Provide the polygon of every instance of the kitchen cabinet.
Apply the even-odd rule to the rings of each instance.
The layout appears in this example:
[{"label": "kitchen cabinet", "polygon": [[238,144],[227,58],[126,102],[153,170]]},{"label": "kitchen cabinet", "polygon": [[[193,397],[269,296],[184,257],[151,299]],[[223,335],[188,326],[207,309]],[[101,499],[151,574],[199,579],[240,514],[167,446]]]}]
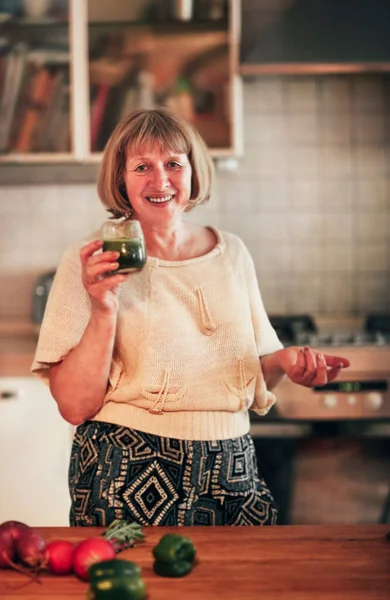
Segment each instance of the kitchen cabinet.
[{"label": "kitchen cabinet", "polygon": [[390,71],[390,48],[388,30],[388,25],[390,18],[390,3],[386,0],[308,0],[280,0],[274,3],[267,0],[242,0],[242,38],[240,64],[240,71],[243,75],[292,74],[309,74],[378,73]]},{"label": "kitchen cabinet", "polygon": [[48,389],[43,383],[32,377],[0,377],[0,454],[2,458],[0,496],[0,523],[7,520],[16,520],[25,522],[32,526],[68,526],[69,520],[70,498],[68,488],[68,469],[74,428],[63,419],[58,411],[57,406]]},{"label": "kitchen cabinet", "polygon": [[121,117],[136,108],[169,105],[194,124],[204,138],[214,157],[226,157],[241,154],[241,88],[238,73],[238,60],[240,1],[236,0],[205,2],[201,0],[190,2],[191,13],[187,15],[176,9],[182,3],[168,0],[140,0],[133,2],[122,0],[53,0],[46,14],[37,18],[25,17],[19,2],[19,11],[1,12],[0,27],[1,98],[0,165],[97,165],[106,141]]}]

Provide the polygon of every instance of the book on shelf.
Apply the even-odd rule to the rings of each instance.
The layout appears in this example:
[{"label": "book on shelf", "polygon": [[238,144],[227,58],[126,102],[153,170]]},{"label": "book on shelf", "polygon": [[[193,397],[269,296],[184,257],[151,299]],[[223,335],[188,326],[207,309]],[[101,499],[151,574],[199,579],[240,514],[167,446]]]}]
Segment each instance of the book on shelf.
[{"label": "book on shelf", "polygon": [[98,146],[99,134],[100,134],[105,112],[110,94],[110,87],[107,83],[102,83],[98,86],[96,94],[91,107],[90,130],[90,146],[92,152],[97,150]]},{"label": "book on shelf", "polygon": [[34,150],[37,152],[58,152],[62,143],[64,129],[69,129],[69,104],[68,100],[69,88],[67,72],[63,69],[56,71],[52,76],[50,95],[50,100],[41,112],[39,124],[34,139]]},{"label": "book on shelf", "polygon": [[6,56],[0,108],[0,152],[6,152],[9,147],[10,137],[17,105],[23,82],[28,53],[28,46],[23,41],[13,45]]},{"label": "book on shelf", "polygon": [[50,101],[52,82],[52,75],[47,68],[43,67],[36,70],[35,74],[30,78],[29,92],[25,100],[24,110],[21,115],[18,131],[13,146],[13,150],[20,153],[33,151],[34,142],[34,136],[40,120],[41,114]]},{"label": "book on shelf", "polygon": [[70,116],[69,101],[70,89],[68,77],[66,72],[62,70],[56,73],[53,83],[51,101],[41,116],[41,125],[38,133],[35,137],[35,150],[38,152],[68,152],[70,147]]},{"label": "book on shelf", "polygon": [[9,51],[9,44],[7,39],[5,38],[0,38],[0,100],[1,98],[1,94],[3,89],[5,73],[7,55]]},{"label": "book on shelf", "polygon": [[[25,41],[12,44],[0,45],[0,153],[15,152],[21,153],[51,151],[59,151],[58,146],[65,147],[65,137],[69,146],[69,86],[67,82],[69,77],[69,52],[60,47],[52,46],[31,48]],[[47,129],[53,123],[58,125],[61,119],[61,131],[67,131],[66,136],[56,130],[49,136]],[[66,85],[67,91],[60,90]]]},{"label": "book on shelf", "polygon": [[139,108],[139,90],[136,85],[132,85],[124,89],[123,96],[122,105],[120,108],[120,114],[119,121],[128,116],[132,112],[138,108]]}]

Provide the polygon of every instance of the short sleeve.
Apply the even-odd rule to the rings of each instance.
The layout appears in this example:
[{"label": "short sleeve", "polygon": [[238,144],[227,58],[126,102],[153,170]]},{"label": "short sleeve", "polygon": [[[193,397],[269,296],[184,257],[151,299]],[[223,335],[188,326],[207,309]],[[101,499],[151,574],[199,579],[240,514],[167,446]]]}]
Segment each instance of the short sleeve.
[{"label": "short sleeve", "polygon": [[255,337],[258,355],[259,357],[273,353],[283,348],[283,346],[270,322],[264,306],[260,290],[253,260],[249,252],[244,243],[240,240],[242,247],[242,252],[243,266],[248,293]]},{"label": "short sleeve", "polygon": [[50,366],[63,360],[70,351],[78,345],[89,321],[91,313],[91,306],[89,297],[82,283],[79,251],[86,242],[81,242],[71,245],[63,256],[56,272],[47,303],[31,370],[34,374],[41,378],[48,384],[48,375]]},{"label": "short sleeve", "polygon": [[[241,260],[237,266],[243,275],[248,297],[257,353],[260,362],[260,357],[269,354],[271,354],[283,348],[283,346],[270,322],[263,303],[253,260],[247,248],[242,240],[236,236],[231,236],[232,240],[236,245],[236,256]],[[267,389],[260,364],[260,371],[256,380],[254,399],[249,409],[261,416],[266,415],[277,399],[274,394]]]}]

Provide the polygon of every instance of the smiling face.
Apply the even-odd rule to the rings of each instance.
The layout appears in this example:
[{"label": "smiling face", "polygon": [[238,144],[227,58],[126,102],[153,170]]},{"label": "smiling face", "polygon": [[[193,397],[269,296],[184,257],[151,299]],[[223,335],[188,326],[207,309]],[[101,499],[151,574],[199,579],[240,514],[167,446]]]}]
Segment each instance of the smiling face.
[{"label": "smiling face", "polygon": [[130,155],[127,157],[124,181],[128,197],[131,203],[134,212],[134,216],[142,222],[159,225],[167,225],[181,217],[187,206],[191,195],[191,186],[192,168],[186,153],[177,153],[171,150],[165,150],[156,144]]}]

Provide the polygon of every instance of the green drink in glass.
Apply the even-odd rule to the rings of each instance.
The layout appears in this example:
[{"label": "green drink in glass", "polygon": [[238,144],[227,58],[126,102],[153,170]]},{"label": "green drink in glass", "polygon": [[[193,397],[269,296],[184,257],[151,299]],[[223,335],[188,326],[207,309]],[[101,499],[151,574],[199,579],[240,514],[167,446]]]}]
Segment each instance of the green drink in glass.
[{"label": "green drink in glass", "polygon": [[119,222],[108,222],[103,225],[102,238],[103,236],[103,251],[115,251],[119,252],[119,257],[117,261],[119,265],[118,269],[112,272],[113,274],[120,273],[126,273],[142,269],[145,266],[147,258],[144,238],[141,226],[138,220],[127,220]]}]

